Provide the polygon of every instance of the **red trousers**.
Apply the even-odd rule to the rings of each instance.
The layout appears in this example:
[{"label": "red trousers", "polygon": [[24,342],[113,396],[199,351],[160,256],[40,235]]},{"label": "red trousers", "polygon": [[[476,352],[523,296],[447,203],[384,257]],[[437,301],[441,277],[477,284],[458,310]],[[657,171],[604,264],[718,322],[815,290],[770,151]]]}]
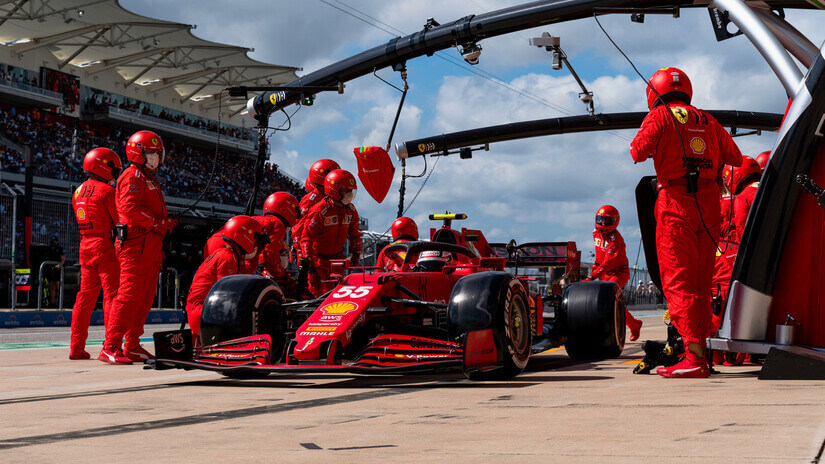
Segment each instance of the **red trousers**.
[{"label": "red trousers", "polygon": [[162,261],[162,237],[154,232],[143,237],[116,243],[116,247],[120,270],[119,289],[117,297],[112,306],[112,313],[109,317],[112,330],[107,332],[106,347],[110,349],[120,348],[124,335],[126,348],[135,348],[140,344],[139,340],[143,332],[143,328],[157,291],[158,276]]},{"label": "red trousers", "polygon": [[[704,347],[707,338],[710,334],[712,313],[711,302],[711,281],[714,273],[715,257],[715,243],[719,241],[720,223],[719,187],[714,184],[701,185],[696,195],[688,193],[684,184],[660,188],[655,208],[657,223],[656,238],[657,252],[663,289],[667,302],[671,321],[686,344],[697,343]],[[697,202],[701,209],[697,209]]]},{"label": "red trousers", "polygon": [[77,295],[73,310],[71,326],[71,340],[70,345],[72,354],[84,351],[92,314],[102,286],[104,294],[103,308],[105,331],[109,332],[109,317],[111,310],[111,306],[118,292],[119,274],[119,265],[111,239],[103,236],[85,236],[80,239],[79,259],[81,267],[80,282],[80,289]]}]

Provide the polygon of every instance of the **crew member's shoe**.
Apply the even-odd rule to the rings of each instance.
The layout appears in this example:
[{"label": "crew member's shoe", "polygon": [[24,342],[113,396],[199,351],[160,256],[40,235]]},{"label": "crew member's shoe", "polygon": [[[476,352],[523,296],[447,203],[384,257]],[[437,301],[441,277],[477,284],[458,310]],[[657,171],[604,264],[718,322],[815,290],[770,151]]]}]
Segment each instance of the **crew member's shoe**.
[{"label": "crew member's shoe", "polygon": [[98,356],[98,360],[111,364],[118,365],[132,364],[132,360],[126,357],[120,348],[115,349],[111,349],[103,348]]},{"label": "crew member's shoe", "polygon": [[125,356],[131,360],[136,362],[140,362],[155,358],[151,353],[146,350],[140,345],[135,348],[131,348],[124,347],[123,352]]},{"label": "crew member's shoe", "polygon": [[643,324],[642,320],[635,318],[631,316],[627,321],[627,325],[630,330],[630,341],[636,341],[639,337],[641,328]]},{"label": "crew member's shoe", "polygon": [[73,351],[70,351],[69,359],[72,360],[83,360],[90,359],[90,355],[87,351],[83,350],[77,351],[71,350]]},{"label": "crew member's shoe", "polygon": [[678,363],[669,367],[661,367],[657,369],[657,374],[664,377],[671,378],[705,378],[709,377],[710,373],[706,360],[702,357],[696,356],[693,352],[688,351],[682,360]]}]

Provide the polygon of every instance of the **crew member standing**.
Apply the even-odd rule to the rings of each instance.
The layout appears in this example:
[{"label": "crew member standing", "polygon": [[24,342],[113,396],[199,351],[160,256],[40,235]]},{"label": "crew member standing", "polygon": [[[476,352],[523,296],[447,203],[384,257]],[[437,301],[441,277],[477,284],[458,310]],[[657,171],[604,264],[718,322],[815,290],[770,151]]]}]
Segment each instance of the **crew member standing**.
[{"label": "crew member standing", "polygon": [[71,324],[70,359],[90,359],[90,355],[85,348],[92,313],[102,286],[104,294],[103,305],[105,331],[109,331],[109,317],[112,303],[117,293],[119,276],[119,265],[115,252],[113,241],[114,227],[117,221],[117,214],[115,204],[115,194],[113,186],[122,169],[122,164],[118,155],[109,148],[94,148],[84,156],[83,168],[89,177],[74,193],[72,202],[80,233],[79,261],[81,266],[80,287],[74,305]]},{"label": "crew member standing", "polygon": [[740,242],[743,234],[749,212],[759,186],[762,169],[756,160],[748,156],[744,156],[742,166],[733,168],[727,167],[723,172],[723,180],[728,187],[731,188],[734,196],[733,205],[733,211],[735,235],[736,241]]},{"label": "crew member standing", "polygon": [[[596,255],[595,264],[591,270],[591,279],[596,279],[615,282],[619,286],[620,290],[624,288],[630,277],[625,243],[622,236],[617,229],[620,218],[618,210],[610,205],[603,205],[597,212],[593,234]],[[642,321],[633,317],[629,311],[625,308],[626,324],[631,333],[630,340],[634,341],[639,338]]]},{"label": "crew member standing", "polygon": [[[164,236],[176,226],[177,221],[168,217],[164,196],[154,176],[164,161],[165,151],[161,138],[151,131],[139,131],[129,138],[126,148],[127,159],[132,162],[118,179],[116,191],[116,204],[119,222],[116,249],[120,266],[119,292],[113,304],[110,319],[111,330],[107,334],[99,359],[114,364],[123,364],[122,360],[143,361],[154,357],[139,344],[145,321],[153,302],[162,260],[162,243]],[[125,334],[125,345],[121,345]]]},{"label": "crew member standing", "polygon": [[739,166],[742,162],[742,155],[730,136],[711,115],[690,105],[693,90],[688,75],[676,68],[663,68],[654,73],[648,84],[647,98],[650,111],[631,145],[631,156],[637,163],[653,157],[659,188],[655,209],[657,254],[662,282],[672,322],[683,339],[686,347],[685,357],[675,365],[658,369],[657,373],[665,377],[686,378],[705,378],[710,375],[704,353],[706,339],[710,332],[712,310],[710,293],[715,257],[715,249],[720,233],[720,189],[715,177],[724,164]]},{"label": "crew member standing", "polygon": [[302,255],[301,264],[302,271],[306,272],[307,267],[311,266],[309,289],[316,297],[326,292],[324,281],[330,276],[330,260],[343,258],[344,243],[349,240],[350,259],[351,265],[357,266],[360,258],[361,244],[358,213],[352,202],[356,196],[357,186],[354,176],[347,171],[339,169],[333,171],[326,176],[324,183],[325,196],[322,201],[312,207],[304,220],[305,228],[300,242]]},{"label": "crew member standing", "polygon": [[[418,230],[417,225],[413,219],[406,217],[400,217],[394,221],[391,227],[391,232],[393,241],[390,245],[418,240]],[[380,253],[377,258],[377,266],[379,270],[392,271],[399,271],[407,253],[401,251],[392,252],[392,256],[387,256],[385,252],[386,246]]]},{"label": "crew member standing", "polygon": [[340,168],[337,162],[329,159],[321,159],[312,164],[305,182],[305,187],[308,193],[302,197],[299,203],[301,218],[292,228],[292,237],[293,247],[296,251],[298,261],[300,261],[301,255],[300,243],[305,225],[304,220],[312,207],[323,199],[325,195],[324,190],[325,176],[331,172]]},{"label": "crew member standing", "polygon": [[[225,245],[207,257],[198,269],[193,279],[187,299],[186,309],[188,322],[192,332],[194,345],[199,345],[201,315],[206,297],[214,284],[224,277],[241,273],[243,262],[253,260],[258,257],[259,252],[269,240],[261,224],[252,217],[242,215],[231,218],[221,231],[221,237]],[[297,208],[297,199],[295,203]]]}]

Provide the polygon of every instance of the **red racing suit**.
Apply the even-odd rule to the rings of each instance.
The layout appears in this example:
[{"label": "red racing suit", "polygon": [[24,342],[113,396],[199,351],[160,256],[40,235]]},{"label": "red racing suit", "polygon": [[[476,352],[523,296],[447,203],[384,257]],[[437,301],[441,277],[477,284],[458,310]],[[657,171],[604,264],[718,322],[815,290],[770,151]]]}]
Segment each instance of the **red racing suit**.
[{"label": "red racing suit", "polygon": [[265,215],[255,216],[254,219],[261,224],[270,241],[264,248],[258,256],[258,263],[263,264],[264,268],[271,276],[277,280],[283,279],[286,274],[286,269],[282,264],[280,258],[281,251],[287,247],[285,243],[287,230],[283,222],[277,216],[271,215]]},{"label": "red racing suit", "polygon": [[743,189],[735,198],[733,202],[734,220],[736,237],[736,241],[740,243],[743,234],[749,212],[754,200],[759,185],[758,181],[750,184]]},{"label": "red racing suit", "polygon": [[313,189],[303,196],[299,203],[301,217],[291,229],[293,246],[296,251],[298,260],[299,261],[302,256],[302,252],[300,244],[306,224],[306,218],[311,208],[325,198],[324,194],[316,190],[313,185]]},{"label": "red racing suit", "polygon": [[[678,101],[655,107],[645,118],[639,131],[631,143],[631,155],[634,161],[641,162],[653,157],[660,190],[655,204],[657,253],[662,283],[672,322],[687,345],[694,343],[703,347],[711,326],[711,283],[715,260],[714,248],[720,234],[720,188],[716,180],[719,169],[725,164],[738,167],[742,162],[741,152],[721,125],[710,114]],[[687,167],[698,170],[697,192],[689,193],[687,187]]]},{"label": "red racing suit", "polygon": [[388,271],[399,271],[407,253],[405,251],[399,251],[393,252],[391,257],[387,256],[384,251],[388,247],[393,244],[411,242],[407,239],[400,239],[391,243],[381,251],[377,258],[376,266],[380,272],[381,270]]},{"label": "red racing suit", "polygon": [[207,257],[197,270],[190,287],[186,305],[187,318],[195,340],[199,340],[201,315],[206,297],[214,284],[223,277],[240,273],[241,269],[240,260],[235,251],[227,245]]},{"label": "red racing suit", "polygon": [[104,293],[103,309],[105,332],[109,332],[110,316],[112,303],[117,295],[120,270],[114,247],[112,232],[117,221],[114,188],[106,183],[90,178],[75,191],[72,202],[81,237],[79,252],[79,259],[81,268],[80,281],[80,289],[77,295],[73,310],[71,326],[71,353],[81,353],[85,348],[91,317],[102,286]]},{"label": "red racing suit", "polygon": [[344,258],[343,252],[345,241],[349,240],[350,253],[360,253],[362,245],[359,229],[359,216],[353,204],[337,206],[332,198],[324,197],[324,199],[313,206],[304,219],[304,230],[302,234],[300,244],[302,256],[310,259],[314,270],[309,277],[309,289],[314,295],[319,296],[324,292],[324,280],[328,279],[330,272],[330,260]]},{"label": "red racing suit", "polygon": [[615,230],[607,234],[602,234],[594,229],[593,234],[595,246],[595,264],[591,270],[591,278],[595,279],[616,282],[622,290],[629,280],[628,260],[626,256],[626,247],[623,238],[619,232]]},{"label": "red racing suit", "polygon": [[112,306],[112,313],[109,317],[112,329],[106,335],[105,349],[119,349],[124,336],[127,349],[135,349],[139,344],[139,339],[143,332],[143,327],[156,293],[159,272],[162,262],[162,242],[167,230],[157,225],[168,216],[164,196],[153,175],[143,172],[139,166],[133,164],[124,170],[117,182],[116,203],[119,223],[127,225],[127,236],[125,241],[118,240],[115,246],[120,266],[119,292]]}]

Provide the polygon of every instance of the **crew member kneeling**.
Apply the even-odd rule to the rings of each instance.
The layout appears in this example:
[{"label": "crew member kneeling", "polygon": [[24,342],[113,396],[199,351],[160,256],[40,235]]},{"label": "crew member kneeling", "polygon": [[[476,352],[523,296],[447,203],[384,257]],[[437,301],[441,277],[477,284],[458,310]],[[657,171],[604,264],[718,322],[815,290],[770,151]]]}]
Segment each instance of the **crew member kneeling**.
[{"label": "crew member kneeling", "polygon": [[186,309],[188,322],[192,332],[195,345],[199,345],[201,315],[205,299],[214,284],[223,277],[242,273],[242,263],[246,260],[254,260],[265,244],[269,243],[269,239],[260,223],[251,217],[242,215],[231,218],[222,229],[221,235],[224,245],[205,259],[198,269],[193,279],[187,299]]}]

